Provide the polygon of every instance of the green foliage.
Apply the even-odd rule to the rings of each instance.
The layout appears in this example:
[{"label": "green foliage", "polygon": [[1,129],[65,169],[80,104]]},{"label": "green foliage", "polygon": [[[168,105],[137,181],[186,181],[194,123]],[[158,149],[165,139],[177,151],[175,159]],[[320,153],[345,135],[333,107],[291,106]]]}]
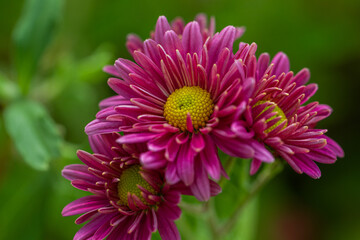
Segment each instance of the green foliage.
[{"label": "green foliage", "polygon": [[17,75],[20,86],[23,93],[27,93],[31,81],[41,56],[52,38],[55,32],[57,24],[61,15],[63,0],[27,0],[24,7],[22,16],[19,21],[13,33],[13,38],[15,45],[15,58],[17,71]]},{"label": "green foliage", "polygon": [[[45,205],[49,188],[49,177],[47,172],[42,172],[40,173],[32,170],[22,164],[17,163],[13,165],[8,174],[6,180],[6,184],[0,185],[0,199],[2,199],[0,207],[0,224],[1,228],[0,235],[0,239],[26,239],[33,240],[42,239],[42,228],[45,219],[43,218]],[[21,225],[21,230],[18,229]]]},{"label": "green foliage", "polygon": [[25,161],[27,163],[32,167],[38,170],[44,170],[48,169],[50,161],[58,157],[60,153],[59,154],[60,137],[55,124],[43,106],[35,102],[26,100],[20,100],[13,103],[7,107],[4,113],[5,126],[9,134],[14,142],[17,149]]},{"label": "green foliage", "polygon": [[5,76],[0,72],[0,102],[6,103],[14,99],[18,96],[19,96],[19,91],[17,85],[13,82],[11,81]]}]

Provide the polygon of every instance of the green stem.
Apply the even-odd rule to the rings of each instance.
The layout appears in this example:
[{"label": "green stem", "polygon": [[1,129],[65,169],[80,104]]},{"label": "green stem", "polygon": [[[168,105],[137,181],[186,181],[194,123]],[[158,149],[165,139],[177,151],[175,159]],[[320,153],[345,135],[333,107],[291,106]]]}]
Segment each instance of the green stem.
[{"label": "green stem", "polygon": [[213,199],[209,199],[211,200],[208,203],[208,214],[207,219],[211,233],[211,237],[213,240],[217,240],[220,239],[218,233],[217,229],[218,223],[217,219],[218,219],[215,209],[215,203]]},{"label": "green stem", "polygon": [[[234,167],[236,158],[234,157],[229,156],[229,157],[226,161],[224,168],[227,174],[230,176],[232,171]],[[223,188],[228,181],[226,178],[222,177],[219,182],[219,185]]]},{"label": "green stem", "polygon": [[215,231],[218,233],[215,235],[219,236],[223,236],[229,232],[233,228],[241,214],[244,209],[247,205],[253,198],[262,188],[264,186],[275,176],[279,173],[282,168],[282,165],[280,161],[275,161],[274,163],[270,164],[258,175],[256,179],[252,185],[250,190],[246,196],[239,202],[239,204],[234,212],[226,223]]},{"label": "green stem", "polygon": [[195,204],[197,205],[187,203],[182,201],[182,202],[179,203],[179,206],[186,211],[190,213],[200,214],[206,212],[208,208],[207,203],[201,204],[203,205]]}]

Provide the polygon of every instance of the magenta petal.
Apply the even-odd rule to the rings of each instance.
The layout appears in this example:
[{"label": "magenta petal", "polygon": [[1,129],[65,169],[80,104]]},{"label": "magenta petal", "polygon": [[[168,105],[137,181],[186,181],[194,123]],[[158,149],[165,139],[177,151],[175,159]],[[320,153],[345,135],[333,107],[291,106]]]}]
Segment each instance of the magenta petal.
[{"label": "magenta petal", "polygon": [[103,134],[107,133],[118,132],[119,131],[119,127],[123,124],[121,122],[103,121],[96,119],[86,125],[85,130],[86,134],[90,135]]},{"label": "magenta petal", "polygon": [[200,27],[198,23],[194,21],[195,22],[191,22],[186,25],[183,33],[182,42],[183,48],[184,46],[184,51],[191,54],[195,53],[200,54],[200,52],[202,48],[203,43],[202,42],[202,36],[200,31]]},{"label": "magenta petal", "polygon": [[103,70],[105,72],[109,74],[117,77],[121,77],[121,76],[113,65],[108,65],[104,67]]},{"label": "magenta petal", "polygon": [[162,168],[166,165],[167,161],[164,158],[163,154],[158,152],[153,152],[149,151],[145,153],[142,153],[140,156],[140,160],[144,167],[150,169],[158,169]]},{"label": "magenta petal", "polygon": [[156,138],[151,140],[147,143],[149,150],[156,152],[159,151],[164,150],[168,147],[169,143],[170,140],[173,134],[172,133],[168,134],[160,135],[160,136]]},{"label": "magenta petal", "polygon": [[110,225],[110,219],[112,218],[110,218],[102,224],[96,231],[94,234],[93,238],[94,240],[97,239],[105,239],[108,234],[110,233],[113,228],[114,227]]},{"label": "magenta petal", "polygon": [[95,233],[99,226],[105,223],[110,220],[113,216],[109,214],[99,214],[99,215],[95,217],[95,218],[85,225],[75,234],[74,239],[75,240],[83,240],[92,239],[93,234]]},{"label": "magenta petal", "polygon": [[159,134],[157,133],[138,133],[134,134],[130,134],[120,137],[117,141],[118,143],[123,144],[125,143],[128,144],[143,142],[145,142],[155,138],[158,137]]},{"label": "magenta petal", "polygon": [[332,151],[330,147],[328,145],[321,149],[314,149],[309,153],[308,154],[309,158],[313,160],[314,161],[326,164],[331,164],[337,161],[336,154]]},{"label": "magenta petal", "polygon": [[155,41],[161,44],[163,44],[164,40],[164,36],[166,31],[171,30],[171,29],[170,25],[165,16],[160,16],[157,21],[155,31]]},{"label": "magenta petal", "polygon": [[90,146],[94,153],[98,153],[106,156],[110,158],[110,159],[116,156],[116,152],[112,151],[111,146],[117,145],[116,143],[116,139],[121,135],[117,133],[110,133],[112,134],[92,135],[88,136]]},{"label": "magenta petal", "polygon": [[251,175],[253,175],[257,172],[260,167],[262,163],[262,161],[258,160],[259,159],[254,158],[251,163],[250,172]]},{"label": "magenta petal", "polygon": [[172,221],[166,220],[168,219],[164,216],[158,216],[158,230],[162,239],[171,240],[181,240],[179,232],[174,222]]},{"label": "magenta petal", "polygon": [[154,63],[159,64],[160,62],[160,57],[159,52],[157,47],[157,43],[153,40],[151,39],[147,39],[144,43],[144,51],[145,55],[147,55]]},{"label": "magenta petal", "polygon": [[171,162],[169,163],[168,164],[165,173],[165,177],[166,179],[169,184],[175,184],[179,182],[180,180],[180,179],[177,173],[177,166],[175,162]]},{"label": "magenta petal", "polygon": [[309,69],[305,68],[304,68],[293,77],[292,82],[295,82],[296,84],[296,86],[300,86],[306,84],[310,78],[310,73]]},{"label": "magenta petal", "polygon": [[162,45],[166,51],[171,57],[173,60],[177,58],[176,50],[177,51],[183,52],[182,48],[183,48],[181,41],[179,37],[174,31],[170,30],[171,31],[167,31],[164,36],[164,44]]},{"label": "magenta petal", "polygon": [[166,201],[159,207],[158,212],[158,214],[164,216],[169,219],[171,220],[175,220],[179,218],[181,214],[181,209],[177,206],[174,204],[170,204]]},{"label": "magenta petal", "polygon": [[235,39],[236,30],[234,26],[229,26],[225,28],[221,31],[221,32],[213,37],[213,40],[211,46],[209,50],[209,63],[208,67],[212,67],[212,64],[216,62],[219,55],[222,49],[227,48],[231,51],[232,51],[233,44]]},{"label": "magenta petal", "polygon": [[211,180],[210,181],[210,194],[211,196],[215,196],[221,193],[222,191],[221,187],[220,186],[220,185],[215,182]]},{"label": "magenta petal", "polygon": [[315,179],[317,179],[321,177],[321,172],[318,166],[304,154],[299,154],[293,157],[294,160],[295,158],[296,163],[303,172],[311,177]]},{"label": "magenta petal", "polygon": [[148,221],[141,224],[145,226],[141,228],[138,228],[136,231],[137,235],[133,237],[135,237],[135,239],[140,239],[138,240],[142,239],[147,240],[151,238],[151,233],[149,223]]},{"label": "magenta petal", "polygon": [[276,54],[272,61],[272,65],[273,63],[274,65],[272,72],[273,75],[278,76],[282,73],[286,73],[289,72],[290,65],[289,60],[286,54],[282,52],[280,52]]},{"label": "magenta petal", "polygon": [[125,97],[118,95],[116,95],[105,99],[101,101],[100,101],[99,105],[100,109],[102,109],[107,108],[112,106],[112,107],[117,105],[124,104],[129,104],[130,102],[129,100],[125,99],[123,98]]},{"label": "magenta petal", "polygon": [[246,29],[245,27],[236,27],[235,39],[239,39],[244,33]]},{"label": "magenta petal", "polygon": [[301,104],[304,103],[311,97],[315,94],[318,89],[318,85],[313,83],[314,84],[310,84],[305,87],[304,92],[305,96],[303,100],[302,99]]},{"label": "magenta petal", "polygon": [[182,145],[179,151],[177,162],[177,171],[180,178],[187,186],[191,184],[194,180],[194,155],[193,151],[190,150],[190,145],[191,144],[187,143]]},{"label": "magenta petal", "polygon": [[255,140],[251,141],[251,143],[252,146],[255,151],[255,153],[254,158],[263,162],[271,163],[272,162],[275,160],[273,155],[267,150],[264,144],[259,142]]},{"label": "magenta petal", "polygon": [[129,84],[122,80],[115,78],[110,78],[108,81],[108,85],[118,94],[121,96],[126,98],[129,99],[137,96],[132,90],[129,86]]},{"label": "magenta petal", "polygon": [[180,146],[177,142],[176,139],[177,136],[175,135],[170,139],[165,151],[165,157],[170,161],[174,161],[177,155],[178,151],[178,150]]},{"label": "magenta petal", "polygon": [[191,118],[190,113],[187,113],[186,122],[186,127],[188,131],[192,133],[194,130]]},{"label": "magenta petal", "polygon": [[133,240],[134,238],[133,234],[128,234],[127,230],[132,222],[133,222],[133,217],[129,217],[127,218],[119,224],[114,229],[108,236],[106,239],[109,240],[120,240],[118,239],[125,240]]},{"label": "magenta petal", "polygon": [[244,139],[249,139],[253,137],[255,133],[252,131],[248,131],[246,127],[246,123],[244,122],[236,121],[232,123],[231,128],[232,131],[235,132],[238,137]]},{"label": "magenta petal", "polygon": [[183,132],[179,134],[176,137],[176,142],[180,145],[182,145],[188,142],[189,136],[189,134],[185,132]]},{"label": "magenta petal", "polygon": [[159,81],[160,80],[163,78],[161,71],[158,65],[157,65],[147,56],[143,53],[138,51],[135,51],[134,54],[134,59],[146,72],[150,77],[151,79]]},{"label": "magenta petal", "polygon": [[344,152],[342,148],[341,148],[339,144],[337,144],[334,140],[327,136],[324,136],[327,142],[327,146],[339,157],[344,157]]},{"label": "magenta petal", "polygon": [[229,138],[228,139],[224,138],[219,138],[217,137],[214,139],[216,144],[221,150],[227,154],[235,157],[246,158],[251,158],[253,157],[255,152],[253,148],[249,145],[248,141],[243,141],[239,139],[235,139]]},{"label": "magenta petal", "polygon": [[84,213],[90,211],[109,205],[109,202],[105,197],[101,196],[96,196],[90,195],[92,196],[86,196],[76,200],[70,203],[67,206],[66,205],[62,211],[62,215],[65,216],[75,215],[77,214]]},{"label": "magenta petal", "polygon": [[127,39],[126,46],[130,54],[133,54],[134,51],[138,50],[142,51],[143,49],[143,43],[142,41],[137,35],[133,34],[129,34],[127,37]]},{"label": "magenta petal", "polygon": [[99,179],[92,174],[88,171],[88,167],[86,165],[80,164],[73,164],[71,165],[65,166],[63,170],[62,171],[62,176],[67,179],[71,181],[77,179],[81,179],[90,182],[94,183]]},{"label": "magenta petal", "polygon": [[163,111],[162,106],[159,106],[149,101],[142,98],[131,98],[131,103],[132,103],[145,111],[146,111],[151,114],[163,115]]},{"label": "magenta petal", "polygon": [[270,57],[268,53],[265,53],[261,54],[258,60],[257,67],[257,76],[256,80],[261,80],[261,79],[264,75],[265,72],[268,67],[270,59]]},{"label": "magenta petal", "polygon": [[196,173],[194,182],[190,185],[190,188],[195,197],[200,201],[205,201],[209,200],[211,194],[210,193],[210,181],[204,167],[202,165],[200,161],[196,161],[195,165],[195,169]]},{"label": "magenta petal", "polygon": [[205,142],[203,138],[202,134],[198,133],[194,133],[192,136],[191,142],[191,146],[192,150],[194,150],[196,152],[200,152],[204,149],[205,145]]},{"label": "magenta petal", "polygon": [[218,180],[220,179],[220,174],[221,170],[220,163],[221,165],[220,160],[217,153],[217,149],[211,138],[207,136],[203,136],[206,141],[206,149],[200,152],[200,159],[197,160],[203,163],[205,167],[207,172],[213,179]]},{"label": "magenta petal", "polygon": [[96,210],[95,208],[95,210],[90,211],[82,215],[75,220],[76,225],[77,224],[81,224],[90,220],[90,219],[94,219],[92,218],[99,213],[97,208]]}]

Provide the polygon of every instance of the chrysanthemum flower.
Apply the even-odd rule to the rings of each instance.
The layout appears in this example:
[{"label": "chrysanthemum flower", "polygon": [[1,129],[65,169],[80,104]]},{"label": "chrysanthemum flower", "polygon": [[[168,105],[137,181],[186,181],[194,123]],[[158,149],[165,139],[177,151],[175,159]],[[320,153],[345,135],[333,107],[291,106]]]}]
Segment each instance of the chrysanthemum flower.
[{"label": "chrysanthemum flower", "polygon": [[[303,85],[308,82],[310,75],[308,68],[303,69],[293,77],[293,72],[289,71],[289,60],[286,54],[279,52],[272,60],[269,65],[270,59],[268,54],[261,54],[253,71],[256,71],[256,85],[249,104],[244,115],[244,119],[237,123],[248,129],[261,144],[255,147],[255,151],[268,151],[284,159],[297,173],[305,173],[313,178],[318,178],[322,175],[315,162],[330,164],[335,162],[338,157],[343,157],[344,153],[340,146],[330,138],[324,135],[328,130],[315,128],[317,123],[331,114],[332,110],[329,106],[314,102],[304,105],[304,104],[317,90],[317,84]],[[250,172],[254,174],[260,166],[262,161],[255,157],[252,163]]]},{"label": "chrysanthemum flower", "polygon": [[[181,210],[177,205],[180,200],[180,193],[189,194],[190,192],[183,184],[169,185],[164,180],[164,173],[159,171],[142,169],[138,159],[139,155],[147,146],[135,145],[119,145],[115,141],[118,137],[117,133],[91,136],[90,141],[94,154],[78,151],[77,155],[84,164],[75,164],[67,166],[62,170],[62,175],[70,181],[74,187],[94,194],[83,197],[67,205],[62,212],[63,216],[82,214],[75,222],[79,224],[90,221],[75,234],[74,239],[87,239],[100,240],[105,238],[109,240],[128,239],[128,240],[137,239],[141,240],[150,239],[152,232],[158,230],[163,239],[180,239],[178,231],[174,222],[181,215]],[[212,194],[217,194],[220,190],[217,184],[212,181],[211,186]]]},{"label": "chrysanthemum flower", "polygon": [[[217,153],[217,147],[229,155],[244,158],[252,158],[256,153],[256,159],[267,162],[274,161],[273,156],[267,151],[254,152],[253,148],[260,143],[248,140],[252,137],[241,125],[232,124],[244,112],[254,85],[254,74],[246,70],[246,66],[255,63],[251,60],[256,48],[255,44],[250,45],[241,43],[237,52],[233,55],[232,48],[235,40],[242,35],[244,29],[228,26],[219,33],[214,34],[214,23],[208,29],[203,16],[199,16],[196,21],[190,22],[185,27],[179,19],[171,26],[163,15],[158,19],[153,37],[143,42],[137,37],[130,35],[127,45],[136,63],[121,58],[116,61],[114,66],[106,66],[105,71],[117,77],[109,79],[108,84],[118,95],[105,100],[99,106],[103,109],[97,114],[97,118],[86,127],[87,134],[98,134],[115,131],[127,132],[126,136],[119,138],[117,142],[128,144],[146,142],[149,150],[140,156],[140,160],[144,167],[151,169],[166,168],[166,180],[172,184],[181,181],[191,188],[198,200],[206,200],[210,198],[209,176],[217,181],[224,172]],[[231,125],[237,129],[236,135],[231,130]]]}]

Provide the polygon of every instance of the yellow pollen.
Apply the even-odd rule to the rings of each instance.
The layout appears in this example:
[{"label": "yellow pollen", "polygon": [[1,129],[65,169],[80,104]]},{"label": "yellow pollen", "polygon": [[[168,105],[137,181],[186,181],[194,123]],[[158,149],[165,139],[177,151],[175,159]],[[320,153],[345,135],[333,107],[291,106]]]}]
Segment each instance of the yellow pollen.
[{"label": "yellow pollen", "polygon": [[[268,128],[263,132],[268,133],[270,132],[278,126],[284,121],[288,119],[280,107],[277,106],[274,102],[266,101],[260,101],[253,106],[253,107],[257,106],[266,102],[272,103],[275,104],[275,107],[272,112],[276,112],[276,115],[273,116],[267,119],[266,120],[265,122],[267,123],[272,120],[278,117],[280,117],[282,118],[275,123],[275,124]],[[264,109],[258,116],[260,115],[271,107],[273,105],[270,105],[264,108]],[[287,123],[286,123],[283,128],[284,129],[287,125]]]},{"label": "yellow pollen", "polygon": [[129,206],[128,201],[128,192],[137,196],[140,200],[142,202],[146,205],[148,205],[147,201],[145,200],[141,194],[141,190],[137,187],[139,185],[146,189],[153,194],[157,193],[156,192],[152,186],[142,177],[140,173],[141,171],[141,166],[139,165],[133,165],[123,171],[120,177],[120,180],[117,187],[118,188],[119,204]]},{"label": "yellow pollen", "polygon": [[196,130],[205,126],[210,117],[213,112],[214,105],[210,95],[207,91],[197,86],[192,86],[190,87],[186,86],[180,89],[176,89],[168,98],[164,107],[164,116],[168,123],[184,131],[186,130],[186,123],[187,115],[189,112],[192,122],[193,128]]}]

